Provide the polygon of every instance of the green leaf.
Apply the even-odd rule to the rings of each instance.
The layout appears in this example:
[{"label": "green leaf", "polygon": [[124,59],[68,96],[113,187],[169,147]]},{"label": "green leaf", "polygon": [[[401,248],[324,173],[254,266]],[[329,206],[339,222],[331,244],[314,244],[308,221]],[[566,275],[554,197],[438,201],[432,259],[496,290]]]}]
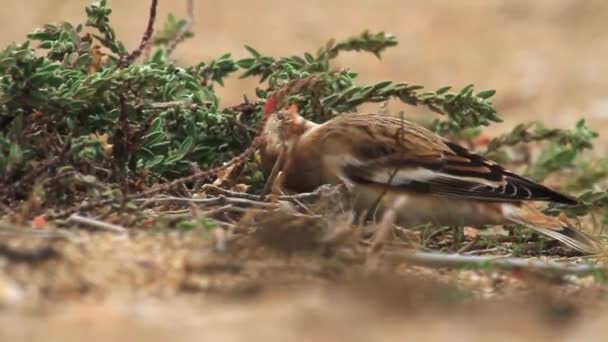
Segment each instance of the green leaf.
[{"label": "green leaf", "polygon": [[251,47],[247,45],[244,45],[245,49],[256,59],[259,59],[262,55],[257,51]]},{"label": "green leaf", "polygon": [[441,95],[445,93],[451,89],[453,88],[450,86],[445,86],[440,88],[435,92],[439,95]]},{"label": "green leaf", "polygon": [[483,90],[476,94],[476,96],[485,100],[490,98],[496,94],[496,91],[492,89],[487,89],[489,90]]},{"label": "green leaf", "polygon": [[144,167],[147,169],[151,169],[163,163],[163,162],[165,158],[163,155],[157,155],[152,159],[146,162]]},{"label": "green leaf", "polygon": [[177,151],[177,155],[181,155],[183,157],[184,156],[191,150],[194,143],[194,140],[191,138],[193,137],[187,137],[182,143],[178,149]]}]

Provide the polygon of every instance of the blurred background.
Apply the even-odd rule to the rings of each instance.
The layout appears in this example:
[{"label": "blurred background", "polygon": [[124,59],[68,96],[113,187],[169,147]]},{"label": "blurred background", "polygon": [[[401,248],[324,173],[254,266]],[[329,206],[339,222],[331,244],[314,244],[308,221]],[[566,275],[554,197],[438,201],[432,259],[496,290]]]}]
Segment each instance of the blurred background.
[{"label": "blurred background", "polygon": [[[239,57],[247,55],[242,45],[249,44],[264,53],[276,56],[313,52],[331,38],[341,39],[368,29],[375,31],[383,30],[395,34],[401,44],[387,51],[381,62],[371,55],[345,54],[339,58],[337,67],[349,67],[361,74],[361,82],[392,80],[420,84],[433,89],[447,84],[460,88],[472,82],[479,88],[495,88],[498,92],[493,101],[506,120],[505,124],[490,129],[505,131],[519,121],[536,119],[556,127],[571,127],[578,118],[583,117],[597,130],[608,125],[608,25],[608,2],[600,0],[508,0],[419,1],[407,0],[306,0],[225,0],[220,1],[195,1],[195,37],[179,47],[173,56],[183,63],[192,63],[213,58],[227,52]],[[2,0],[0,44],[23,40],[27,33],[46,23],[65,21],[76,23],[83,21],[85,0]],[[131,47],[136,46],[146,24],[149,1],[110,1],[114,12],[112,16],[119,38]],[[232,80],[220,92],[226,105],[238,102],[244,93],[252,94],[256,83]],[[185,16],[185,1],[161,1],[159,5],[159,25],[171,11],[179,17]]]}]

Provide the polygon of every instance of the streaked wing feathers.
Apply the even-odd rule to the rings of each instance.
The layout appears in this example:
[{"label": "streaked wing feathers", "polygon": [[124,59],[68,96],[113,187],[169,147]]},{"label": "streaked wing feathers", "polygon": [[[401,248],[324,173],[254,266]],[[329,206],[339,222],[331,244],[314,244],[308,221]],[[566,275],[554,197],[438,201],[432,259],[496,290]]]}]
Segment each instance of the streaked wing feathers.
[{"label": "streaked wing feathers", "polygon": [[[342,165],[342,176],[349,178],[350,182],[373,184],[383,186],[399,187],[407,191],[430,193],[459,198],[492,201],[549,201],[567,204],[577,204],[576,200],[509,171],[499,165],[456,144],[444,141],[446,149],[428,157],[413,155],[407,151],[403,151],[386,155],[376,155],[376,158],[352,158]],[[395,151],[395,147],[369,146],[368,149],[378,151]],[[380,139],[374,141],[377,144],[387,143]],[[354,164],[352,160],[359,160]]]}]

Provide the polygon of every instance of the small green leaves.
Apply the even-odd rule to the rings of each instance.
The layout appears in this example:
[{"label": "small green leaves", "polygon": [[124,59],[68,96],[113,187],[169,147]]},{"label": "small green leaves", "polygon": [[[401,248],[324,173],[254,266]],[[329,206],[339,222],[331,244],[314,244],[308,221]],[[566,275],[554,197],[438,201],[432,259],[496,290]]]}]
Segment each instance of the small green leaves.
[{"label": "small green leaves", "polygon": [[253,56],[250,58],[245,58],[240,60],[236,62],[240,68],[245,70],[243,74],[239,78],[245,78],[253,76],[260,76],[260,82],[262,82],[268,78],[273,72],[272,66],[276,61],[271,57],[261,55],[258,51],[249,46],[245,45],[245,49]]},{"label": "small green leaves", "polygon": [[246,45],[245,48],[252,57],[237,61],[237,65],[246,71],[240,76],[243,78],[254,76],[260,77],[260,83],[270,78],[272,88],[276,88],[280,86],[277,80],[288,80],[308,77],[312,73],[330,72],[329,67],[329,62],[337,57],[339,53],[352,51],[359,52],[370,52],[378,57],[388,48],[397,45],[397,41],[395,37],[382,32],[376,33],[372,33],[365,31],[361,35],[347,39],[338,43],[332,40],[322,48],[318,50],[316,56],[309,53],[305,53],[303,58],[298,56],[286,57],[276,60],[274,58],[263,55],[252,47]]},{"label": "small green leaves", "polygon": [[258,51],[251,47],[247,45],[244,45],[245,49],[255,58],[253,59],[260,59],[262,56]]},{"label": "small green leaves", "polygon": [[101,141],[93,136],[84,135],[79,137],[78,137],[71,140],[70,149],[70,154],[73,156],[75,163],[86,163],[95,161],[103,159],[105,155]]},{"label": "small green leaves", "polygon": [[106,0],[95,0],[90,6],[86,7],[86,11],[87,17],[86,26],[97,29],[101,35],[94,34],[93,36],[103,45],[108,48],[114,53],[118,56],[126,53],[126,50],[121,42],[117,41],[114,29],[110,25],[109,17],[112,11],[107,6]]},{"label": "small green leaves", "polygon": [[188,152],[190,152],[193,147],[194,143],[194,141],[192,137],[187,137],[180,145],[176,153],[176,155],[181,156],[179,157],[184,158]]},{"label": "small green leaves", "polygon": [[572,167],[579,153],[585,150],[593,148],[593,140],[598,136],[597,133],[591,130],[585,125],[584,120],[579,120],[574,129],[548,129],[539,123],[535,122],[524,124],[519,124],[508,133],[497,137],[491,140],[486,149],[485,154],[491,156],[495,154],[501,148],[529,142],[540,141],[550,142],[540,154],[535,162],[528,172],[531,177],[538,180],[541,180],[551,173],[562,169]]},{"label": "small green leaves", "polygon": [[[25,169],[28,163],[52,154],[44,140],[54,139],[55,129],[63,141],[71,143],[64,163],[91,164],[101,169],[110,168],[114,164],[111,151],[115,148],[125,148],[125,144],[113,145],[120,114],[125,111],[130,134],[127,138],[126,148],[132,148],[128,164],[134,174],[140,169],[148,170],[152,180],[162,177],[178,177],[191,172],[193,163],[202,167],[222,162],[244,148],[251,142],[252,136],[227,118],[228,114],[219,109],[219,100],[212,87],[215,83],[223,85],[224,79],[239,68],[229,53],[216,59],[186,68],[177,67],[169,58],[164,46],[186,23],[170,15],[163,31],[155,37],[157,49],[143,65],[134,65],[118,68],[115,62],[125,51],[110,25],[109,16],[111,12],[105,1],[94,1],[87,9],[87,26],[96,29],[98,34],[82,35],[82,25],[47,25],[31,33],[28,37],[39,42],[39,49],[44,50],[45,57],[38,57],[28,43],[11,45],[0,52],[0,74],[11,77],[0,77],[0,120],[6,125],[0,131],[6,141],[6,148],[0,148],[0,171],[13,170],[16,174]],[[93,46],[100,44],[107,47],[109,54],[93,62]],[[21,127],[16,134],[8,134],[7,127],[17,127]],[[154,115],[155,119],[149,125],[145,120]],[[119,94],[124,94],[124,108]],[[105,141],[95,138],[104,135]]]},{"label": "small green leaves", "polygon": [[319,59],[334,59],[341,52],[347,52],[351,51],[360,52],[362,51],[372,53],[379,59],[381,58],[381,54],[388,48],[396,46],[398,42],[394,36],[383,32],[371,33],[369,31],[365,31],[358,36],[353,37],[336,44],[332,41],[329,42],[326,47],[320,49],[317,54]]},{"label": "small green leaves", "polygon": [[190,32],[185,32],[185,35],[180,37],[180,36],[189,23],[186,19],[178,19],[171,13],[170,13],[164,23],[162,30],[155,35],[153,39],[153,44],[159,46],[165,46],[170,43],[177,39],[183,39],[190,38],[194,35]]},{"label": "small green leaves", "polygon": [[237,64],[232,58],[230,53],[221,56],[217,59],[211,61],[207,63],[201,63],[195,67],[197,76],[200,78],[203,84],[208,84],[212,82],[218,83],[219,85],[224,86],[224,79],[239,69]]},{"label": "small green leaves", "polygon": [[474,89],[473,85],[467,85],[457,93],[451,93],[444,87],[424,98],[422,102],[435,112],[447,115],[449,120],[435,120],[432,125],[434,131],[441,133],[451,133],[456,135],[460,135],[461,130],[481,126],[487,126],[494,122],[502,122],[501,117],[487,100],[496,93],[494,90],[488,90],[482,91],[474,95]]}]

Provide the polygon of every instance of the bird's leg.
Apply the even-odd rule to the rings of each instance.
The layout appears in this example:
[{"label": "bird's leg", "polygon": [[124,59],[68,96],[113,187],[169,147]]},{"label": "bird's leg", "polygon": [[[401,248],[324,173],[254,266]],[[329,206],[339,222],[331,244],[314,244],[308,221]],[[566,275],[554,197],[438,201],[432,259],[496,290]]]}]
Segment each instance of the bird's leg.
[{"label": "bird's leg", "polygon": [[275,180],[282,182],[283,177],[277,177],[283,169],[285,162],[287,152],[287,148],[285,144],[284,144],[274,164],[271,172],[264,187],[260,196],[263,197],[270,193],[273,188],[276,189],[281,184],[275,184]]},{"label": "bird's leg", "polygon": [[384,212],[382,219],[373,237],[370,245],[368,248],[368,253],[366,261],[366,267],[368,271],[373,271],[378,269],[380,260],[380,252],[385,243],[389,238],[393,229],[394,224],[397,218],[397,212],[399,209],[406,201],[404,197],[399,197],[388,210]]},{"label": "bird's leg", "polygon": [[461,243],[463,242],[464,238],[464,226],[460,224],[461,225],[456,225],[452,226],[453,237],[452,248],[453,252],[458,250]]},{"label": "bird's leg", "polygon": [[276,196],[280,196],[285,194],[283,191],[284,178],[284,174],[283,171],[278,171],[278,172],[273,182],[271,187],[270,194]]},{"label": "bird's leg", "polygon": [[[371,219],[375,224],[378,211],[382,211],[381,207],[382,200],[386,195],[388,193],[388,189],[384,189],[379,195],[373,203],[367,208],[361,211],[363,223],[366,219]],[[389,185],[392,184],[393,179],[399,169],[395,169],[392,173],[389,179]]]},{"label": "bird's leg", "polygon": [[[278,174],[283,170],[287,156],[288,150],[286,142],[287,128],[284,120],[284,116],[282,113],[278,113],[277,116],[281,123],[281,128],[279,134],[281,141],[281,149],[277,158],[274,164],[270,174],[260,196],[262,198],[265,196],[278,186],[275,182]],[[281,177],[278,178],[281,180]]]}]

